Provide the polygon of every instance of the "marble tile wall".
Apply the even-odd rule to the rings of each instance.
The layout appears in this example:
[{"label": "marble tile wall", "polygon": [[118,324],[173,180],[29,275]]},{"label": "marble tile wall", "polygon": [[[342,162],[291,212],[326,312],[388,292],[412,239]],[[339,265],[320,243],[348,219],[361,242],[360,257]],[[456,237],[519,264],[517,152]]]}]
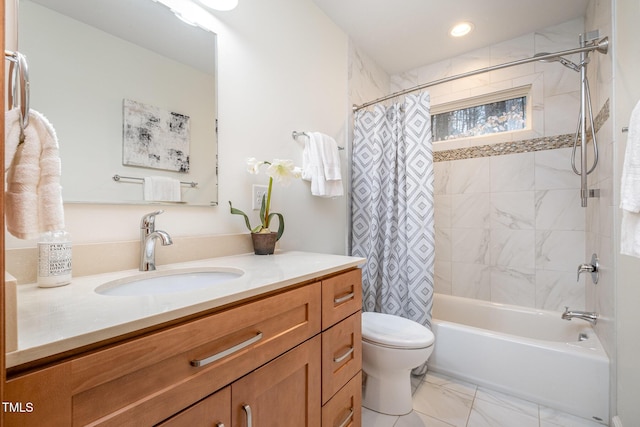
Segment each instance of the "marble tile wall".
[{"label": "marble tile wall", "polygon": [[[436,251],[436,292],[551,310],[563,310],[565,305],[585,310],[586,302],[585,279],[576,280],[577,265],[586,262],[586,210],[579,205],[579,177],[572,173],[570,160],[571,150],[565,142],[573,136],[579,113],[579,79],[577,73],[558,64],[534,62],[443,84],[429,88],[433,106],[530,84],[530,127],[524,131],[435,143]],[[585,20],[576,19],[501,43],[391,77],[392,92],[444,77],[488,66],[530,57],[539,52],[554,52],[578,47],[578,34],[584,32]],[[593,107],[596,113],[604,109],[605,96]],[[495,150],[512,153],[504,155],[494,155]],[[575,55],[568,58],[576,63],[580,59]],[[537,141],[547,145],[541,151]]]},{"label": "marble tile wall", "polygon": [[525,153],[439,162],[435,163],[435,207],[436,246],[435,279],[436,292],[491,301],[559,311],[566,305],[579,309],[585,306],[584,282],[575,280],[577,265],[584,262],[585,242],[585,210],[579,206],[579,179],[570,169],[571,148],[564,148]]},{"label": "marble tile wall", "polygon": [[388,94],[390,89],[390,76],[376,64],[367,54],[362,51],[350,40],[349,47],[348,81],[349,99],[351,105],[359,105],[377,98],[382,97]]}]

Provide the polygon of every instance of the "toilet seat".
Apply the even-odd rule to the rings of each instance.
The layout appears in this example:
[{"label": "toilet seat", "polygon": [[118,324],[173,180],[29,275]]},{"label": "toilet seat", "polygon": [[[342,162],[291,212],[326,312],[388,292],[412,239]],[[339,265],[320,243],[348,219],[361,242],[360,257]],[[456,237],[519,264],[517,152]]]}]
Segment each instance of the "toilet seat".
[{"label": "toilet seat", "polygon": [[429,329],[422,325],[412,320],[393,315],[371,312],[362,312],[362,337],[363,341],[388,348],[403,349],[418,349],[427,348],[433,345],[435,337]]}]

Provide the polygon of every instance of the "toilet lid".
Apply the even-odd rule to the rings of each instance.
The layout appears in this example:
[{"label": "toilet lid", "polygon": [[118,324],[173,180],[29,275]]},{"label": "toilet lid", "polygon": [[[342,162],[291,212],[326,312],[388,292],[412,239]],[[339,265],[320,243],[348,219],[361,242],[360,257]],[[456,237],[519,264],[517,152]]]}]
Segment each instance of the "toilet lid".
[{"label": "toilet lid", "polygon": [[398,316],[380,313],[368,312],[362,312],[362,334],[363,340],[388,347],[412,349],[430,347],[434,342],[434,335],[428,328],[414,321]]}]

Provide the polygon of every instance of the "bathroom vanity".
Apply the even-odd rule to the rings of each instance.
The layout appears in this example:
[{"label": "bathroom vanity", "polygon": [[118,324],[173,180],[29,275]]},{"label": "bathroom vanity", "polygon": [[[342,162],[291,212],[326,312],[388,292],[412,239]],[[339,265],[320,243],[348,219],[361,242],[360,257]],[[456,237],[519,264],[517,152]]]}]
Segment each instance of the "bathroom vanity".
[{"label": "bathroom vanity", "polygon": [[[107,320],[101,329],[88,325],[86,334],[76,329],[72,336],[29,344],[28,348],[21,342],[17,351],[8,355],[9,369],[5,400],[23,404],[25,412],[5,413],[5,421],[12,426],[72,425],[131,426],[153,425],[172,426],[341,426],[360,426],[361,396],[361,287],[360,258],[293,252],[268,257],[236,256],[186,263],[179,267],[222,265],[242,270],[245,274],[222,287],[230,290],[213,289],[162,297],[117,297],[95,294],[95,285],[111,278],[109,274],[74,280],[75,290],[83,304],[94,304],[94,319],[85,318],[88,324],[97,323],[102,314],[120,305],[125,322]],[[23,302],[28,304],[30,292],[50,292],[26,287]],[[53,294],[49,293],[53,323],[57,322]],[[137,298],[139,307],[133,310],[127,303]],[[171,298],[175,306],[166,311]],[[36,327],[23,321],[23,328]],[[19,330],[20,337],[29,332]]]}]

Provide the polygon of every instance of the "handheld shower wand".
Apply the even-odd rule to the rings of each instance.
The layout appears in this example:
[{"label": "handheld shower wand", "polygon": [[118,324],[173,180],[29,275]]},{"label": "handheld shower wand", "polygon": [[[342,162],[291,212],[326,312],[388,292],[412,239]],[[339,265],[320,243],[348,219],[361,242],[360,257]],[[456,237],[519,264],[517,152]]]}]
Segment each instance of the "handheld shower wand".
[{"label": "handheld shower wand", "polygon": [[[587,64],[589,63],[589,52],[580,52],[580,62],[577,64],[561,56],[549,56],[553,54],[545,52],[539,53],[533,57],[541,57],[540,62],[559,62],[564,66],[572,70],[580,73],[581,84],[580,99],[580,109],[573,147],[571,163],[572,169],[575,173],[581,177],[581,186],[580,195],[582,207],[586,207],[588,198],[598,196],[598,190],[589,190],[587,183],[587,176],[594,171],[598,163],[598,157],[599,157],[589,84],[586,71]],[[580,47],[584,48],[590,45],[595,47],[598,52],[606,54],[608,51],[608,40],[606,37],[598,41],[599,33],[597,30],[585,34],[581,34],[579,38]],[[593,163],[589,167],[587,163],[587,113],[589,120],[591,137],[593,141]],[[576,165],[576,152],[578,144],[578,139],[580,139],[581,158],[579,170]]]}]

